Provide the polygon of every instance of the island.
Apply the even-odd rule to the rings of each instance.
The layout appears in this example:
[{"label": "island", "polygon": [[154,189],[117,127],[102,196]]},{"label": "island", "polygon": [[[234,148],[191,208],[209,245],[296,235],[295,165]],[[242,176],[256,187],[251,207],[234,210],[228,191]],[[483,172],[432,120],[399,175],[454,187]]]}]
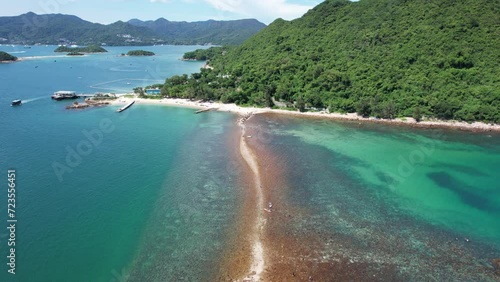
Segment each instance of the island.
[{"label": "island", "polygon": [[18,58],[7,53],[3,51],[0,51],[0,62],[14,62],[18,60]]},{"label": "island", "polygon": [[55,48],[54,52],[61,52],[76,53],[74,52],[81,53],[103,53],[108,52],[107,50],[99,46],[93,45],[89,45],[91,46],[83,47],[77,47],[59,46],[56,50]]},{"label": "island", "polygon": [[127,56],[154,56],[155,54],[154,52],[142,50],[132,50],[127,53]]}]

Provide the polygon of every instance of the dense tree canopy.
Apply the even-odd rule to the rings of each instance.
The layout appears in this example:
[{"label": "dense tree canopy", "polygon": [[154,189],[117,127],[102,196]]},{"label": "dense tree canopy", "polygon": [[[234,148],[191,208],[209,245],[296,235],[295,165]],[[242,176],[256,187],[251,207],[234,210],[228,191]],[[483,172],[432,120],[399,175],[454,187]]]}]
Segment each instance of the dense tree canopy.
[{"label": "dense tree canopy", "polygon": [[390,118],[401,116],[413,116],[419,119],[423,116],[470,121],[500,122],[500,2],[485,0],[412,0],[363,0],[356,2],[341,0],[327,0],[310,11],[301,18],[290,22],[279,19],[240,46],[232,48],[226,52],[213,50],[210,65],[216,68],[190,76],[177,76],[167,79],[163,93],[170,95],[216,99],[228,102],[247,103],[265,106],[273,104],[273,100],[307,107],[326,108],[333,112],[357,112],[363,115]]},{"label": "dense tree canopy", "polygon": [[92,46],[82,47],[74,47],[60,46],[53,51],[55,52],[60,52],[79,53],[102,53],[107,52],[107,50],[99,46],[91,45]]},{"label": "dense tree canopy", "polygon": [[247,19],[227,21],[217,21],[213,20],[193,22],[179,22],[169,21],[163,18],[152,21],[141,21],[136,19],[128,21],[132,26],[145,27],[154,32],[167,43],[172,44],[205,45],[203,44],[228,45],[237,45],[242,43],[247,39],[265,27],[266,25],[254,19]]},{"label": "dense tree canopy", "polygon": [[215,56],[219,54],[222,54],[226,52],[231,48],[228,47],[211,47],[207,49],[198,49],[194,51],[185,53],[183,57],[184,60],[192,60],[205,61],[209,60]]},{"label": "dense tree canopy", "polygon": [[16,61],[18,58],[7,53],[2,51],[0,51],[0,61]]},{"label": "dense tree canopy", "polygon": [[142,50],[132,50],[127,53],[128,56],[154,56],[155,54],[154,52]]}]

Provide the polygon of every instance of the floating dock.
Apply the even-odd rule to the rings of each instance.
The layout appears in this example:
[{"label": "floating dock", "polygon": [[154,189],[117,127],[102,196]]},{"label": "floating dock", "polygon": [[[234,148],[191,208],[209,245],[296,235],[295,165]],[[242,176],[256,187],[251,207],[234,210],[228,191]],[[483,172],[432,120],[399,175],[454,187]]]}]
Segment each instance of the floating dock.
[{"label": "floating dock", "polygon": [[112,93],[100,93],[90,94],[78,94],[77,95],[75,91],[56,91],[51,97],[52,99],[57,100],[73,99],[82,98],[106,99],[116,99],[116,95]]},{"label": "floating dock", "polygon": [[123,107],[117,110],[117,112],[122,112],[129,108],[130,107],[136,102],[134,101],[133,101],[129,103]]}]

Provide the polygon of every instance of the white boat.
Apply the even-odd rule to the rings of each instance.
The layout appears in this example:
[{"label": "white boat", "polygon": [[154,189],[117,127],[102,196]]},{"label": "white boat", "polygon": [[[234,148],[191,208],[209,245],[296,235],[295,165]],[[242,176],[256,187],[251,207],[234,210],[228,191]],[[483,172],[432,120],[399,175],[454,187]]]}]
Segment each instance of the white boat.
[{"label": "white boat", "polygon": [[14,100],[11,102],[11,106],[17,106],[22,104],[22,101],[20,100]]}]

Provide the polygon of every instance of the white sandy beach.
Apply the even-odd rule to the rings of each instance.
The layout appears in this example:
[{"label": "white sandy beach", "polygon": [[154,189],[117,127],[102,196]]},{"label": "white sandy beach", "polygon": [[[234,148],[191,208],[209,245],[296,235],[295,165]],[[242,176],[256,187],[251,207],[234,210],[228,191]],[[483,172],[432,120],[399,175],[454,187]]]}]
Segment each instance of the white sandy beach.
[{"label": "white sandy beach", "polygon": [[409,117],[400,119],[400,118],[391,120],[372,118],[366,118],[359,116],[355,113],[342,114],[340,113],[314,112],[303,112],[265,108],[243,107],[233,104],[225,104],[217,102],[212,103],[206,102],[191,101],[187,99],[168,98],[160,99],[129,98],[122,96],[112,104],[125,104],[133,100],[138,104],[162,105],[184,107],[198,109],[211,109],[224,112],[232,112],[243,115],[266,113],[273,113],[291,115],[304,117],[325,118],[340,120],[381,123],[406,126],[428,128],[447,128],[464,130],[469,131],[495,131],[500,132],[500,124],[488,124],[480,122],[469,123],[458,121],[424,120],[417,123],[413,118]]}]

